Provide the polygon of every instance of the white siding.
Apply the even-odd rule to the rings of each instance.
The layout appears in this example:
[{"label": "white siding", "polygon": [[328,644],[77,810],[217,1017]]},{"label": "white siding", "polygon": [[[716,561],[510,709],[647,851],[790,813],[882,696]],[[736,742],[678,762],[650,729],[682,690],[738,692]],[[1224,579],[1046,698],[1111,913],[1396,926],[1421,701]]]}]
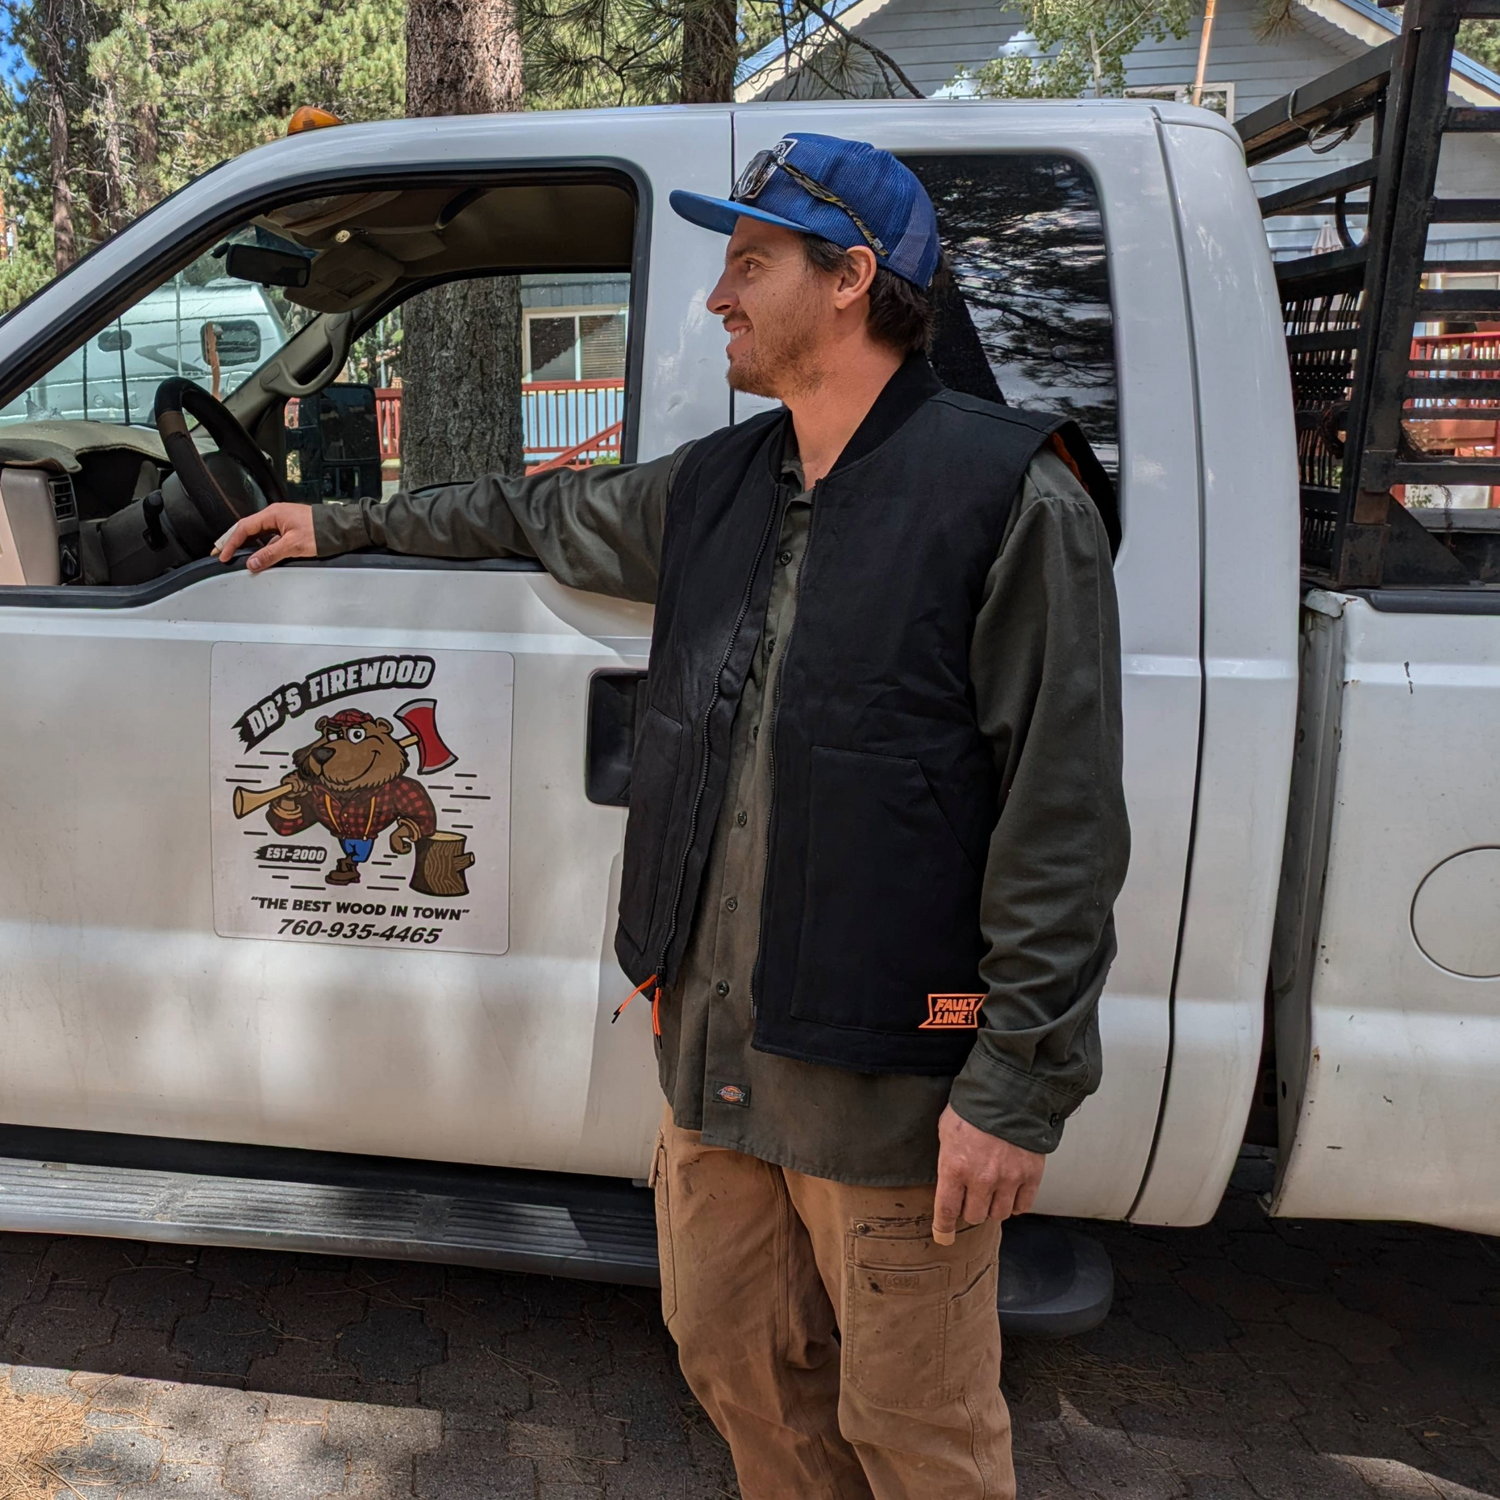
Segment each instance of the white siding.
[{"label": "white siding", "polygon": [[[1243,117],[1365,51],[1363,42],[1303,10],[1295,24],[1266,39],[1258,35],[1255,0],[1220,0],[1205,79],[1209,84],[1233,83],[1235,117]],[[929,96],[951,82],[961,67],[973,70],[992,58],[1021,27],[1021,16],[1000,6],[968,3],[963,0],[891,0],[854,31],[895,58],[917,87]],[[1438,191],[1453,196],[1494,196],[1500,177],[1500,145],[1468,136],[1447,141]],[[1201,28],[1199,19],[1183,39],[1143,44],[1126,63],[1128,87],[1190,86],[1195,76]],[[1368,158],[1371,132],[1366,123],[1352,139],[1320,155],[1302,148],[1251,170],[1262,193]],[[1453,224],[1433,231],[1450,242],[1449,253],[1457,257],[1500,256],[1500,229]],[[1271,220],[1267,234],[1277,255],[1306,253],[1323,225],[1322,217]],[[776,83],[762,98],[816,97],[827,91],[806,74]],[[870,70],[866,91],[884,93],[877,71]],[[1350,220],[1356,237],[1362,233],[1362,219]]]}]

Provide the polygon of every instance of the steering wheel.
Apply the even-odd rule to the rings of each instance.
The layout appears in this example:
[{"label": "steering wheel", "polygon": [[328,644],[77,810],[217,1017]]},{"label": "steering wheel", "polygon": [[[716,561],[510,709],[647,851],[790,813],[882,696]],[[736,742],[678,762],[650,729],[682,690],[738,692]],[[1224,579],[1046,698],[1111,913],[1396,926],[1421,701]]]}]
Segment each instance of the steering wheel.
[{"label": "steering wheel", "polygon": [[[163,381],[155,394],[154,419],[175,473],[210,535],[216,537],[244,516],[287,499],[281,480],[246,429],[222,402],[191,380],[176,376]],[[202,455],[189,433],[185,415],[194,416],[216,444],[218,455]]]}]

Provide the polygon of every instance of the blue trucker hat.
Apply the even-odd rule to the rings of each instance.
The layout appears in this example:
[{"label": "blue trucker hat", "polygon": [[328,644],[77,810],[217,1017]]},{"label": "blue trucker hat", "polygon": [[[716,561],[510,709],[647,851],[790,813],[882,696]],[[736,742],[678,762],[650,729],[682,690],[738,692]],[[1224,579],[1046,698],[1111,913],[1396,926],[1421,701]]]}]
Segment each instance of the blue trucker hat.
[{"label": "blue trucker hat", "polygon": [[818,235],[846,249],[864,245],[875,253],[878,264],[926,291],[941,256],[936,220],[930,197],[916,176],[892,154],[863,142],[795,131],[752,159],[737,180],[729,200],[676,189],[670,195],[671,206],[682,218],[718,233],[731,234],[742,215],[803,233]]}]

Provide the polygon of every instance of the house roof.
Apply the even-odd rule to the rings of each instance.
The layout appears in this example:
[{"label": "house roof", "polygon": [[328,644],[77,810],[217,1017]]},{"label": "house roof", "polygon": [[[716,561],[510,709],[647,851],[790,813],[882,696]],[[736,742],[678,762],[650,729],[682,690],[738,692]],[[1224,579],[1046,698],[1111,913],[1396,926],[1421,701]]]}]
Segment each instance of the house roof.
[{"label": "house roof", "polygon": [[[1297,0],[1297,3],[1371,46],[1376,45],[1401,31],[1400,21],[1371,0]],[[1456,50],[1453,59],[1454,91],[1474,102],[1493,103],[1500,95],[1500,75]],[[1464,87],[1465,82],[1481,91],[1484,97],[1478,97]]]},{"label": "house roof", "polygon": [[[796,64],[788,55],[791,49],[824,28],[825,21],[817,16],[808,16],[797,26],[789,29],[785,40],[779,38],[740,63],[735,75],[735,97],[742,101],[752,100],[778,79],[795,70]],[[1296,0],[1299,6],[1367,45],[1374,47],[1400,31],[1400,22],[1372,0]],[[1493,104],[1500,99],[1500,75],[1465,55],[1455,52],[1453,63],[1453,87],[1456,94],[1472,103]],[[860,27],[893,0],[826,0],[821,8],[827,16],[852,30]]]}]

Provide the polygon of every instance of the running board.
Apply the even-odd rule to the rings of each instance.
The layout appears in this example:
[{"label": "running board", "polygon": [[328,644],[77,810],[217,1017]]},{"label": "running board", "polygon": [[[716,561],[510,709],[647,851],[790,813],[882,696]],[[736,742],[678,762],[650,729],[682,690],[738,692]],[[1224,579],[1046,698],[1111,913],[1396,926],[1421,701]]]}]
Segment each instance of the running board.
[{"label": "running board", "polygon": [[[452,1171],[408,1165],[407,1186],[358,1169],[341,1182],[328,1169],[353,1159],[306,1157],[317,1166],[297,1180],[267,1175],[232,1175],[117,1163],[136,1152],[109,1145],[109,1159],[90,1163],[0,1157],[0,1230],[426,1261],[643,1286],[659,1284],[652,1194],[614,1179],[529,1172]],[[1103,1322],[1112,1301],[1114,1274],[1100,1243],[1057,1221],[1027,1216],[1007,1224],[1003,1238],[998,1297],[1002,1329],[1008,1334],[1060,1338],[1081,1334]],[[283,1153],[282,1162],[298,1163],[303,1153]]]},{"label": "running board", "polygon": [[536,1173],[538,1192],[515,1198],[195,1174],[125,1167],[0,1158],[0,1229],[38,1233],[93,1235],[144,1241],[299,1251],[321,1254],[419,1260],[646,1286],[659,1284],[652,1195],[606,1179],[547,1177]]}]

